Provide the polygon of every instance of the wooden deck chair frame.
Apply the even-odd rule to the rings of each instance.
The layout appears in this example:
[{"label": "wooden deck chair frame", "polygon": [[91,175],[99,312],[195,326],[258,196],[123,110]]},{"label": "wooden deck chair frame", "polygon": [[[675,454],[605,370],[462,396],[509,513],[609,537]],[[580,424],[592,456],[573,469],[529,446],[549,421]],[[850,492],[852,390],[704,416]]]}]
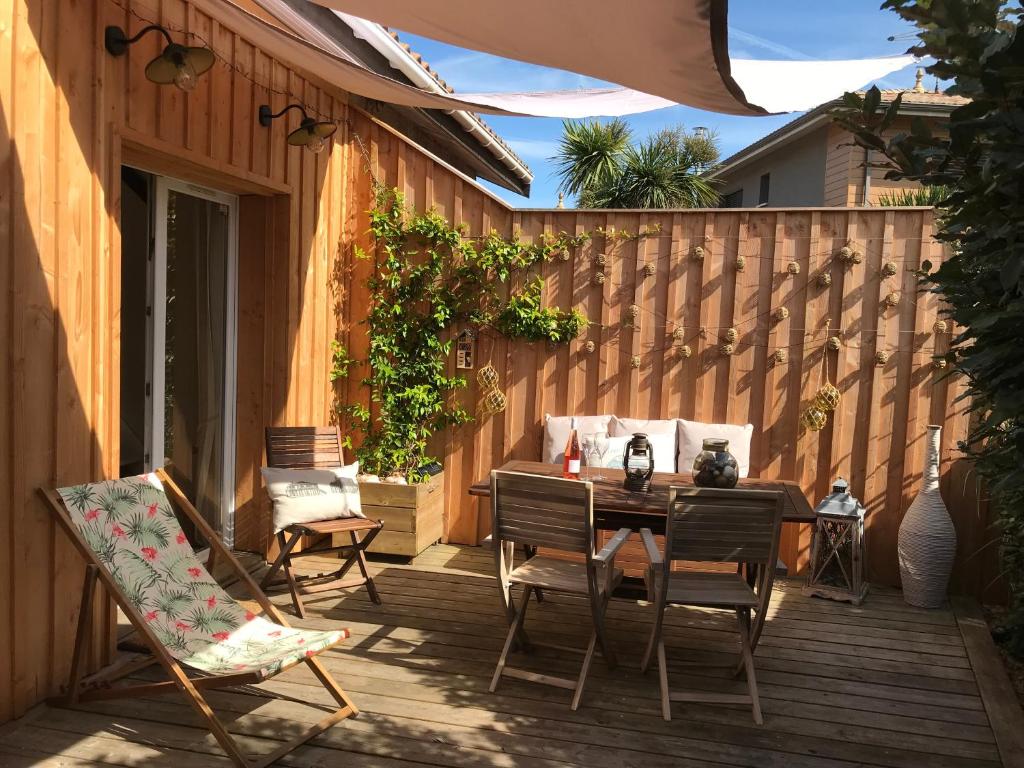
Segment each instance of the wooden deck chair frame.
[{"label": "wooden deck chair frame", "polygon": [[[259,683],[274,676],[256,672],[190,677],[181,663],[176,660],[159,641],[144,618],[101,564],[74,524],[59,494],[54,489],[38,489],[59,522],[87,563],[67,693],[51,701],[57,705],[71,706],[90,701],[161,694],[180,690],[235,765],[250,768],[262,768],[271,764],[337,723],[360,712],[356,706],[315,656],[306,657],[299,663],[305,663],[340,707],[296,737],[266,755],[248,756],[242,751],[202,694],[203,690]],[[136,631],[151,651],[153,657],[119,667],[115,680],[154,663],[161,665],[170,679],[166,681],[110,687],[111,677],[90,676],[88,688],[82,684],[83,657],[91,630],[92,605],[97,581],[102,584],[128,618]],[[218,560],[225,562],[245,586],[270,620],[282,626],[289,626],[281,614],[178,487],[163,470],[157,470],[157,475],[171,500],[189,519],[210,546],[207,570]]]},{"label": "wooden deck chair frame", "polygon": [[[613,590],[622,574],[614,568],[615,555],[633,532],[628,528],[621,528],[599,553],[594,552],[593,501],[593,483],[510,472],[491,471],[492,533],[496,572],[502,606],[508,618],[509,629],[488,690],[494,693],[502,675],[572,690],[571,710],[578,708],[595,651],[599,649],[610,670],[616,666],[616,657],[605,626],[606,610]],[[540,589],[553,593],[587,594],[594,627],[587,648],[582,649],[531,641],[526,635],[524,621],[531,596],[539,598]],[[529,548],[544,547],[585,556],[585,563],[565,562],[565,569],[585,572],[586,590],[578,589],[579,579],[549,577],[541,581],[530,581],[528,575],[517,579],[517,572],[525,572],[538,559],[532,558],[517,569],[513,563],[515,544],[522,544]],[[528,652],[534,646],[553,648],[565,652],[582,653],[584,657],[579,675],[575,680],[537,673],[508,666],[508,655],[516,648]],[[523,592],[518,610],[514,604],[511,587],[514,583],[522,584]]]},{"label": "wooden deck chair frame", "polygon": [[[774,583],[784,505],[782,492],[754,490],[670,487],[664,555],[659,551],[651,529],[641,529],[641,536],[650,564],[647,576],[649,595],[656,608],[656,618],[641,666],[646,673],[653,655],[657,655],[663,719],[671,721],[671,701],[751,704],[754,723],[763,724],[753,658]],[[740,639],[740,658],[734,674],[746,673],[747,695],[686,692],[673,693],[669,690],[665,646],[662,634],[665,611],[670,602],[674,604],[701,606],[726,610],[731,608],[735,612]],[[706,600],[669,600],[673,560],[736,563],[736,574],[720,574],[726,578],[743,575],[746,586],[753,591],[754,603],[729,603],[727,596],[718,597],[706,589]],[[685,582],[688,573],[676,573],[677,582]],[[752,611],[756,611],[756,622],[752,622]]]},{"label": "wooden deck chair frame", "polygon": [[[384,526],[380,521],[352,517],[291,525],[276,534],[279,546],[279,553],[262,579],[261,588],[270,591],[287,588],[291,594],[296,614],[302,619],[306,614],[302,597],[323,592],[365,586],[372,602],[379,605],[382,601],[367,567],[366,550]],[[267,427],[265,431],[267,465],[271,467],[299,469],[340,467],[343,463],[342,439],[338,426],[316,427]],[[347,555],[335,572],[296,576],[293,571],[293,562],[299,558],[313,556],[329,556],[335,554]],[[326,535],[332,538],[328,546],[315,546],[296,552],[296,548],[305,536]],[[335,534],[348,534],[351,542],[335,546],[332,539]],[[355,576],[347,575],[355,565],[360,573]],[[279,571],[283,571],[283,578],[277,577]]]}]

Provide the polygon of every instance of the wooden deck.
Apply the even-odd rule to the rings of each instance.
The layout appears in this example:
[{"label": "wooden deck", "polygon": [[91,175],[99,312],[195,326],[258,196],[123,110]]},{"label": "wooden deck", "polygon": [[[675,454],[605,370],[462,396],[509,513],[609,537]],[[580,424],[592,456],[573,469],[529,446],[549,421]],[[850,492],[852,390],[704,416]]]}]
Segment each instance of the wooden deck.
[{"label": "wooden deck", "polygon": [[[712,765],[805,768],[862,766],[978,768],[1016,765],[1011,731],[1024,732],[1019,706],[1007,704],[985,640],[962,610],[923,611],[906,606],[895,591],[873,590],[861,608],[801,596],[797,582],[779,583],[757,658],[765,726],[756,727],[746,707],[673,704],[674,721],[660,719],[656,676],[636,671],[652,617],[649,605],[614,600],[608,620],[623,663],[612,674],[596,660],[579,712],[568,710],[569,691],[505,679],[495,695],[486,691],[505,629],[492,578],[488,551],[437,545],[409,564],[373,563],[384,606],[373,606],[363,592],[310,599],[308,627],[349,626],[353,639],[322,657],[364,712],[357,720],[344,722],[282,761],[281,765],[398,768],[410,766],[553,768],[557,766],[687,768]],[[198,727],[183,698],[169,695],[157,698],[96,703],[75,711],[43,707],[0,729],[0,766],[228,766],[213,739]],[[308,673],[295,669],[260,687],[279,698],[259,698],[253,689],[209,695],[251,751],[266,752],[321,714],[303,702],[326,703]],[[724,679],[724,670],[680,665],[681,660],[719,662],[731,659],[738,645],[729,617],[693,609],[671,610],[666,635],[675,684],[721,691],[740,684]],[[534,634],[565,644],[582,644],[587,620],[584,603],[551,595],[526,622]],[[539,670],[576,673],[578,658],[542,650],[528,662]]]}]

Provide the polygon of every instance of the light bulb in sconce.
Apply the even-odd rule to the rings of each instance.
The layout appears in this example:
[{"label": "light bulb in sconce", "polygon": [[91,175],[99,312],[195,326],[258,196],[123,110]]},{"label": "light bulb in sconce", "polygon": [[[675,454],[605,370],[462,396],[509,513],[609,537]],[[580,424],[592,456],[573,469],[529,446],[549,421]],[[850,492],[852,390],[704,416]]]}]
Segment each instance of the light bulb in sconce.
[{"label": "light bulb in sconce", "polygon": [[186,60],[178,67],[173,79],[174,84],[177,88],[186,93],[191,92],[195,89],[198,83],[198,76],[195,69],[190,62]]},{"label": "light bulb in sconce", "polygon": [[305,145],[305,148],[312,153],[317,154],[321,153],[325,149],[327,142],[323,137],[317,136],[312,136]]}]

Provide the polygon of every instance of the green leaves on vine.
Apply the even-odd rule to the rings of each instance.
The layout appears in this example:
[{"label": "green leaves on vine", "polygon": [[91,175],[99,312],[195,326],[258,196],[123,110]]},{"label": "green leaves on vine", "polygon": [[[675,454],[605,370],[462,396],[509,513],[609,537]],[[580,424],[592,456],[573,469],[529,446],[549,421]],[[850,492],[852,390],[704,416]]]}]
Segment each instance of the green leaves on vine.
[{"label": "green leaves on vine", "polygon": [[[421,468],[435,460],[429,454],[431,437],[438,431],[469,422],[472,416],[452,395],[467,384],[464,377],[447,375],[454,329],[491,330],[511,338],[566,344],[586,327],[586,318],[576,310],[567,311],[543,306],[543,278],[529,273],[544,262],[586,242],[588,235],[545,235],[533,243],[522,243],[517,236],[507,240],[494,232],[480,238],[468,239],[461,226],[453,226],[436,211],[415,216],[407,210],[402,195],[395,190],[379,189],[370,218],[370,230],[376,243],[372,256],[357,249],[357,257],[375,259],[374,275],[367,280],[371,300],[365,323],[368,327],[368,375],[360,381],[370,391],[370,407],[356,403],[339,407],[340,415],[364,438],[356,453],[365,472],[383,475],[400,474],[415,482],[421,480]],[[331,381],[346,376],[353,361],[340,343],[332,345]]]}]

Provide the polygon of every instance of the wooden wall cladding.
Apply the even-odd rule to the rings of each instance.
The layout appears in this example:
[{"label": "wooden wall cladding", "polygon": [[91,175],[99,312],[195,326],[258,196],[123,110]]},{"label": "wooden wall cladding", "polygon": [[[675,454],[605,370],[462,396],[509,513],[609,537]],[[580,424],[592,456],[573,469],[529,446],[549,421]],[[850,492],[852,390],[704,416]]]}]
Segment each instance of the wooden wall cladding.
[{"label": "wooden wall cladding", "polygon": [[[332,277],[346,229],[347,134],[341,128],[332,152],[316,155],[286,146],[287,120],[262,129],[255,120],[258,105],[301,101],[340,121],[347,115],[346,95],[302,77],[182,0],[0,0],[0,244],[0,566],[0,722],[12,718],[60,687],[67,674],[84,568],[35,495],[35,489],[116,476],[119,465],[120,166],[122,162],[240,195],[237,544],[243,548],[265,548],[269,535],[259,471],[266,424],[324,423],[329,417],[332,397],[327,381],[329,343],[337,331]],[[142,76],[145,63],[159,52],[159,36],[147,35],[122,58],[110,57],[103,49],[103,27],[115,23],[133,34],[151,21],[194,32],[213,45],[219,60],[190,95],[151,84]],[[90,660],[93,668],[111,657],[114,625],[109,601],[99,600]]]}]

